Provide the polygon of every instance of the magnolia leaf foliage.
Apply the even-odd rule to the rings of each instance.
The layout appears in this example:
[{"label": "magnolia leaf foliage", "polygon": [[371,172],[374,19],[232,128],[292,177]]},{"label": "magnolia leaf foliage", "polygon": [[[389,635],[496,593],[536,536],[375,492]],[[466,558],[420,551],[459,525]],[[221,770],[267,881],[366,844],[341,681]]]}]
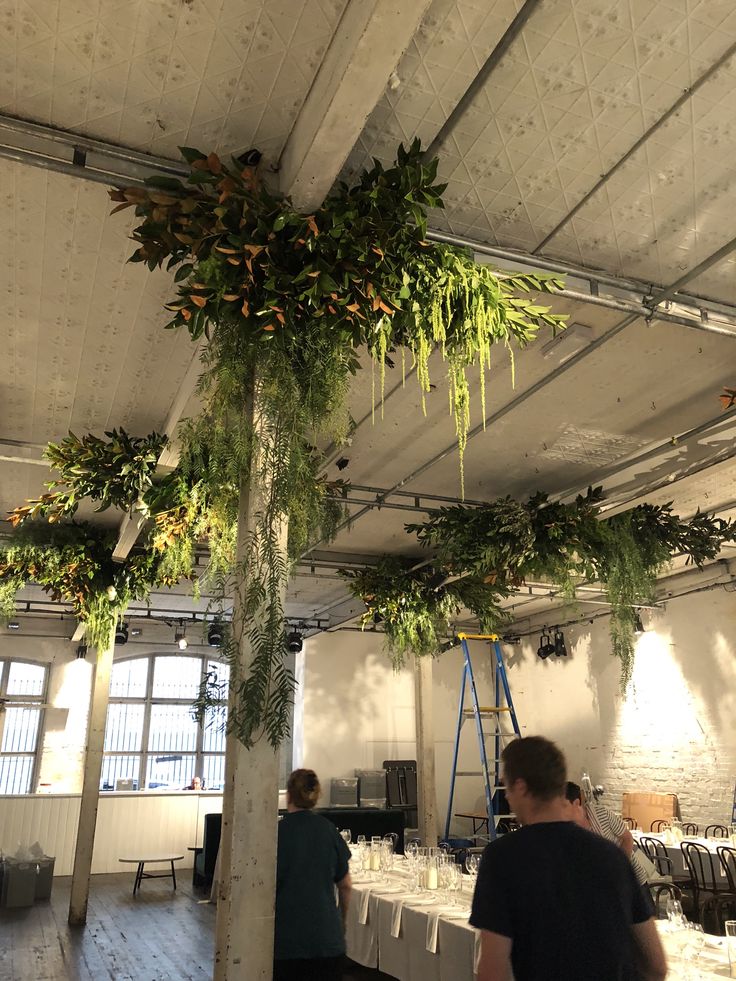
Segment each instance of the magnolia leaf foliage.
[{"label": "magnolia leaf foliage", "polygon": [[362,624],[381,623],[392,658],[399,664],[407,653],[438,655],[451,628],[451,619],[464,608],[477,618],[483,631],[499,630],[510,618],[499,604],[526,580],[544,580],[558,587],[569,600],[574,600],[576,585],[595,580],[605,586],[610,605],[612,653],[620,659],[622,690],[630,680],[634,659],[636,606],[653,603],[657,576],[677,553],[699,566],[716,557],[723,543],[736,541],[736,523],[699,513],[685,521],[673,513],[671,504],[660,506],[644,504],[609,518],[602,517],[603,489],[591,488],[570,504],[550,501],[545,493],[536,493],[525,504],[506,497],[479,507],[444,507],[424,522],[405,526],[433,556],[431,567],[386,556],[373,568],[345,573],[352,593],[367,605]]},{"label": "magnolia leaf foliage", "polygon": [[[170,328],[184,327],[195,340],[207,335],[200,394],[205,411],[183,431],[184,449],[208,496],[211,512],[231,514],[235,491],[250,484],[261,492],[262,504],[251,522],[236,577],[247,616],[235,624],[229,648],[235,697],[229,718],[246,747],[265,735],[276,746],[282,738],[294,681],[285,670],[282,597],[291,560],[317,538],[329,540],[343,512],[328,492],[318,446],[345,441],[351,422],[347,406],[350,380],[361,365],[359,354],[366,349],[379,376],[381,399],[386,371],[396,351],[413,365],[423,395],[430,390],[429,358],[437,350],[447,364],[450,404],[456,423],[462,488],[462,460],[470,422],[469,369],[479,371],[481,412],[485,419],[485,378],[493,345],[524,348],[542,327],[563,328],[565,320],[538,302],[537,295],[557,292],[561,282],[543,274],[501,273],[475,263],[468,250],[427,240],[427,208],[441,208],[444,186],[436,183],[437,162],[425,164],[419,143],[399,148],[395,166],[385,169],[378,161],[351,186],[339,184],[315,213],[304,214],[262,182],[255,167],[190,148],[180,149],[191,170],[186,180],[153,176],[141,187],[112,190],[116,210],[132,208],[138,221],[132,233],[136,246],[130,260],[173,272]],[[282,556],[277,530],[286,518],[289,524],[289,555]],[[237,652],[250,645],[252,665],[242,677]]]}]

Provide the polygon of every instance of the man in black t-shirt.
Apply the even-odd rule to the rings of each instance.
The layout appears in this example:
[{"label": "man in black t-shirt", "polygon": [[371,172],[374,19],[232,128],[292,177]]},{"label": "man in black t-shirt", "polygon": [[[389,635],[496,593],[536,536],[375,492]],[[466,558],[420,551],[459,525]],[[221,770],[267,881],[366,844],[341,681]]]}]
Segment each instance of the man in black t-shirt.
[{"label": "man in black t-shirt", "polygon": [[563,754],[553,743],[541,737],[529,737],[511,741],[502,753],[507,800],[523,827],[490,843],[484,853],[474,895],[470,924],[481,930],[481,955],[477,981],[509,981],[512,967],[515,981],[659,981],[667,976],[666,962],[649,906],[624,854],[614,845],[570,822],[565,796],[566,766]]}]

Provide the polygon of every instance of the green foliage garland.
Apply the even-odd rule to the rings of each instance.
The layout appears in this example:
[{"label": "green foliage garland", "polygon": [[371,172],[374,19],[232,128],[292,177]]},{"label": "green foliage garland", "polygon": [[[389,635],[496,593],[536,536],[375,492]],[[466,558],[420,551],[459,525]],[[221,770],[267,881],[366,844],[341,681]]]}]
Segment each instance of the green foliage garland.
[{"label": "green foliage garland", "polygon": [[103,531],[85,522],[58,522],[29,521],[16,528],[10,541],[0,545],[0,619],[7,619],[15,613],[15,595],[30,580],[38,584],[56,601],[69,602],[80,621],[87,624],[89,641],[96,647],[108,645],[111,630],[132,600],[145,598],[154,585],[168,582],[160,572],[159,560],[154,554],[136,553],[123,564],[114,562],[111,556],[117,540],[117,534]]},{"label": "green foliage garland", "polygon": [[384,556],[375,566],[360,570],[343,570],[341,574],[350,580],[350,590],[366,603],[367,608],[362,618],[363,627],[379,623],[387,638],[389,651],[397,669],[401,668],[407,653],[436,656],[449,636],[452,621],[463,608],[468,609],[478,618],[482,629],[491,629],[504,616],[497,602],[506,592],[501,588],[472,577],[459,578],[446,583],[447,576],[424,564],[420,569],[412,568],[417,563],[391,556]]},{"label": "green foliage garland", "polygon": [[497,604],[525,580],[544,580],[559,587],[567,599],[574,599],[576,583],[596,580],[605,586],[611,607],[612,653],[622,661],[622,689],[628,684],[633,666],[636,606],[653,602],[657,576],[676,553],[685,555],[698,566],[717,555],[723,543],[736,540],[735,524],[699,513],[687,522],[672,513],[672,506],[642,505],[610,518],[600,519],[601,488],[590,489],[570,504],[551,502],[540,492],[522,504],[507,497],[477,508],[447,507],[423,523],[405,526],[434,554],[432,573],[403,571],[395,559],[384,560],[375,568],[350,575],[350,590],[367,604],[364,623],[383,618],[392,657],[399,662],[410,649],[419,654],[438,654],[448,625],[448,597],[461,587],[471,592],[476,603],[463,602],[485,630],[499,629],[509,619]]},{"label": "green foliage garland", "polygon": [[[381,389],[390,354],[397,348],[411,352],[422,393],[429,391],[429,356],[438,348],[446,359],[461,460],[469,424],[467,369],[475,365],[483,381],[492,343],[526,345],[541,326],[562,327],[565,321],[523,294],[555,291],[561,284],[551,277],[497,273],[474,262],[468,251],[426,241],[426,208],[441,207],[442,186],[435,184],[436,164],[424,165],[419,144],[399,149],[397,166],[386,170],[377,163],[352,187],[340,186],[314,214],[300,214],[289,201],[263,187],[253,167],[223,163],[216,154],[181,148],[192,169],[186,182],[171,178],[150,178],[146,187],[111,191],[117,210],[133,206],[140,221],[132,234],[138,246],[131,260],[176,271],[177,296],[167,305],[174,315],[169,327],[185,326],[194,339],[207,335],[201,390],[206,412],[183,433],[191,474],[206,490],[210,513],[227,514],[239,488],[249,486],[258,503],[247,540],[243,543],[237,578],[245,620],[235,626],[229,647],[235,707],[229,723],[246,746],[265,734],[275,746],[283,737],[292,681],[284,672],[283,593],[291,557],[299,554],[314,537],[328,538],[340,515],[321,474],[320,439],[341,440],[350,428],[346,400],[350,378],[359,368],[358,349],[365,346],[379,369]],[[237,652],[247,635],[254,659],[247,677],[240,677]],[[288,551],[283,550],[279,530],[285,518],[289,523]],[[186,513],[182,501],[171,522]]]}]

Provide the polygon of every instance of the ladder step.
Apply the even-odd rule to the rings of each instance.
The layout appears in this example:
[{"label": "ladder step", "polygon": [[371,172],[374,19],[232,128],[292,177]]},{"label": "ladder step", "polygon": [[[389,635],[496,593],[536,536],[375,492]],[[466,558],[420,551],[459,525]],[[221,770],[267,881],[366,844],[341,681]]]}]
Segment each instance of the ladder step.
[{"label": "ladder step", "polygon": [[483,771],[456,771],[455,774],[457,776],[484,776]]},{"label": "ladder step", "polygon": [[[505,707],[479,707],[478,713],[480,716],[489,715],[496,715],[500,713],[511,713],[511,708],[507,706]],[[471,708],[472,709],[464,709],[463,714],[466,716],[475,716],[475,710]]]}]

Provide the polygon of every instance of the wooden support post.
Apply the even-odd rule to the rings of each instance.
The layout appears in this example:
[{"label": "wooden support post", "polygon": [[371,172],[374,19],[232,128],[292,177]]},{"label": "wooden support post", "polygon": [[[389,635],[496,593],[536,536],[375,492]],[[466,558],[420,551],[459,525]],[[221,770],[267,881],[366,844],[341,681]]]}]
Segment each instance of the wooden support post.
[{"label": "wooden support post", "polygon": [[[279,767],[279,755],[263,735],[250,750],[229,734],[226,746],[226,775],[224,791],[215,947],[214,981],[271,981],[273,966]],[[253,529],[267,489],[254,483],[241,486],[238,533],[238,570],[242,568],[249,536]],[[243,618],[243,592],[241,574],[237,572],[233,608],[233,630],[239,649],[239,673],[242,678],[249,672],[253,656]],[[286,556],[287,521],[283,520],[279,529],[279,550]]]},{"label": "wooden support post", "polygon": [[433,716],[433,660],[430,656],[414,657],[416,738],[418,799],[418,830],[423,846],[437,846],[436,790],[435,773],[435,746]]},{"label": "wooden support post", "polygon": [[72,879],[68,921],[70,925],[85,925],[87,917],[91,868],[98,808],[105,731],[115,640],[115,624],[104,647],[98,648],[91,697],[91,705],[88,726],[83,782]]}]

